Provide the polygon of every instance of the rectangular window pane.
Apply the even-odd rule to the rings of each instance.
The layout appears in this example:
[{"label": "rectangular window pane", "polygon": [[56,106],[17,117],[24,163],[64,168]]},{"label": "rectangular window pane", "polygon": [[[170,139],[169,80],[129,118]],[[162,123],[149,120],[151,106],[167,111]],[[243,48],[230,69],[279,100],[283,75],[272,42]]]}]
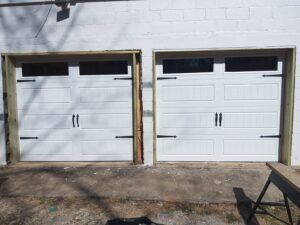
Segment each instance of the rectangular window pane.
[{"label": "rectangular window pane", "polygon": [[267,57],[229,57],[225,59],[225,62],[226,72],[234,72],[253,71],[277,71],[278,67],[278,57],[274,56],[269,56]]},{"label": "rectangular window pane", "polygon": [[80,62],[80,75],[109,75],[124,74],[128,74],[128,62],[126,61],[90,61],[86,62]]},{"label": "rectangular window pane", "polygon": [[24,77],[43,76],[67,76],[69,75],[68,64],[67,62],[47,62],[43,63],[23,63],[22,66],[22,76]]},{"label": "rectangular window pane", "polygon": [[214,59],[212,58],[191,58],[187,59],[171,59],[163,60],[163,74],[182,73],[190,73],[209,72],[213,72],[214,63]]}]

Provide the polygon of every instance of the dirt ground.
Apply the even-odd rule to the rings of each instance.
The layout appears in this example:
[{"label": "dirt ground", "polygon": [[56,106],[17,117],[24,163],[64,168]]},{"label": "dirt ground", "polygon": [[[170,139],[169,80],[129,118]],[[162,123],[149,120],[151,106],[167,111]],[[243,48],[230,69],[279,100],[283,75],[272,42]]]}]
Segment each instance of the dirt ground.
[{"label": "dirt ground", "polygon": [[[209,225],[213,224],[220,225],[242,225],[248,216],[251,203],[229,204],[205,204],[183,203],[176,203],[157,201],[141,201],[113,199],[104,199],[92,197],[88,198],[82,198],[78,197],[70,198],[28,197],[2,197],[0,200],[0,225],[40,225],[44,224],[61,225],[69,225],[73,224],[88,225],[105,225],[109,219],[120,218],[133,218],[146,216],[155,223],[169,225]],[[256,225],[273,225],[286,224],[282,221],[279,221],[272,217],[267,215],[257,214],[251,224]],[[272,215],[287,221],[286,211],[283,208],[267,207],[267,209]],[[300,214],[293,206],[292,210],[295,224]]]},{"label": "dirt ground", "polygon": [[[244,225],[252,206],[251,201],[256,200],[271,170],[264,165],[221,166],[217,165],[198,168],[154,167],[155,168],[139,167],[110,168],[104,167],[46,167],[10,166],[0,168],[0,225],[101,225],[105,225],[108,220],[119,218],[133,218],[145,216],[157,224],[170,225]],[[287,216],[285,208],[268,207],[266,208],[270,215],[257,214],[251,225],[273,225],[286,224]],[[263,201],[282,201],[282,194],[272,184]],[[293,214],[295,225],[300,217],[300,212],[293,206]],[[275,216],[284,220],[285,221],[276,220]]]}]

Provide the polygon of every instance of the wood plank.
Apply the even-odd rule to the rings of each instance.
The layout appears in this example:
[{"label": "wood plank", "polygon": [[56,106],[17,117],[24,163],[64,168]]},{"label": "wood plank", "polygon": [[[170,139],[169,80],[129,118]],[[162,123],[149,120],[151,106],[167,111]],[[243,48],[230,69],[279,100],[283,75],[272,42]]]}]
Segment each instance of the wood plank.
[{"label": "wood plank", "polygon": [[133,112],[133,117],[134,125],[133,123],[134,141],[134,147],[133,151],[134,159],[134,164],[141,164],[143,163],[142,154],[142,127],[141,106],[141,93],[140,72],[140,61],[139,59],[140,55],[138,54],[133,54],[132,57],[132,63],[133,67],[132,71],[133,81]]},{"label": "wood plank", "polygon": [[300,193],[300,172],[288,166],[284,165],[280,163],[267,163],[267,166],[275,173],[291,186],[294,190]]},{"label": "wood plank", "polygon": [[6,84],[5,82],[6,88],[5,86],[7,101],[6,100],[7,114],[7,142],[8,151],[10,154],[10,160],[12,163],[16,163],[20,160],[19,149],[19,144],[18,125],[17,104],[16,81],[15,71],[15,67],[11,58],[6,56],[5,59],[5,68],[6,72],[5,77]]},{"label": "wood plank", "polygon": [[71,52],[73,51],[63,52],[42,52],[22,53],[6,53],[2,54],[5,56],[14,57],[23,57],[42,56],[68,56],[95,55],[108,55],[127,54],[138,54],[142,52],[139,50],[105,50],[103,51],[77,51]]},{"label": "wood plank", "polygon": [[137,140],[136,138],[137,152],[137,164],[142,164],[143,162],[143,131],[142,112],[142,97],[141,78],[142,73],[141,66],[141,55],[139,54],[135,54],[136,58],[136,124],[136,132]]},{"label": "wood plank", "polygon": [[287,52],[285,66],[286,70],[285,72],[284,89],[283,108],[283,124],[281,132],[282,133],[282,137],[280,145],[280,161],[286,165],[291,165],[291,159],[292,139],[293,121],[294,105],[294,101],[295,79],[295,49],[292,49]]}]

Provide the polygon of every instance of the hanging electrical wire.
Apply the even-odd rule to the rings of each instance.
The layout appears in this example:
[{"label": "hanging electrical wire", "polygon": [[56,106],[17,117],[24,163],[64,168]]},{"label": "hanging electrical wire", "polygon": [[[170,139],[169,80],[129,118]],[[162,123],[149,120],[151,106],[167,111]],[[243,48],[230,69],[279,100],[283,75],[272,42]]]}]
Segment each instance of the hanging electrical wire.
[{"label": "hanging electrical wire", "polygon": [[38,32],[36,33],[35,38],[37,38],[45,25],[48,19],[53,6],[53,4],[51,4],[49,8],[48,12],[45,19],[39,28]]}]

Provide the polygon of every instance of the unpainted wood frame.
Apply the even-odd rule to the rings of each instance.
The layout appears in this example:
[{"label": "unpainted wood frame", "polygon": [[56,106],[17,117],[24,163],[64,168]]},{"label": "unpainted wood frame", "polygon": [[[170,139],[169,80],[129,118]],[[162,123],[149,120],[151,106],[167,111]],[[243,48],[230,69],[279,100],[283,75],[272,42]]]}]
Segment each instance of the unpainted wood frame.
[{"label": "unpainted wood frame", "polygon": [[133,101],[133,160],[134,164],[139,164],[143,162],[143,144],[142,140],[143,136],[142,115],[141,76],[142,76],[141,69],[141,51],[137,50],[121,50],[119,51],[95,51],[73,52],[56,52],[34,53],[6,53],[2,54],[2,65],[3,87],[4,105],[6,133],[6,140],[8,159],[8,163],[16,163],[20,161],[19,139],[18,130],[17,98],[15,65],[14,61],[21,57],[48,56],[66,56],[103,55],[132,55],[132,79],[133,77],[132,85],[133,95],[132,93]]},{"label": "unpainted wood frame", "polygon": [[287,49],[285,62],[284,85],[283,95],[282,112],[283,113],[281,130],[282,136],[280,146],[280,161],[284,164],[289,166],[291,165],[292,147],[293,125],[294,105],[295,83],[296,61],[296,48]]}]

